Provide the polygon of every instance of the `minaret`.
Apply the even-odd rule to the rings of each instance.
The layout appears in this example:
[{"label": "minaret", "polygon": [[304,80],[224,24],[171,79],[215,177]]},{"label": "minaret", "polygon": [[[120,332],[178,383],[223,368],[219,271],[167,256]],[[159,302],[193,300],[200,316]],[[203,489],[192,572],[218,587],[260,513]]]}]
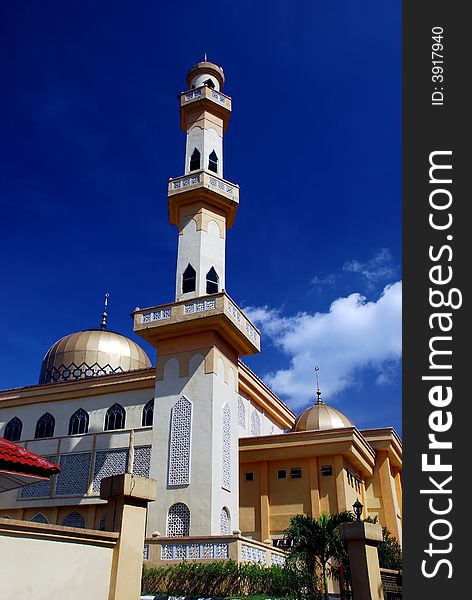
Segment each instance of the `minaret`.
[{"label": "minaret", "polygon": [[158,481],[157,501],[150,505],[148,513],[148,534],[158,531],[162,535],[207,536],[229,533],[238,528],[239,497],[238,482],[237,400],[238,390],[238,357],[260,352],[260,333],[229,296],[225,288],[225,250],[226,230],[233,225],[239,201],[239,187],[223,179],[223,136],[227,128],[231,109],[231,98],[221,92],[224,81],[223,69],[205,60],[191,68],[187,76],[188,90],[180,94],[180,125],[186,134],[185,175],[169,180],[168,189],[169,221],[179,229],[175,303],[134,311],[134,330],[157,349],[155,404],[152,445],[151,476]]},{"label": "minaret", "polygon": [[223,69],[206,61],[194,66],[187,75],[187,84],[190,90],[180,95],[180,126],[186,133],[185,176],[169,180],[169,219],[180,229],[176,279],[176,300],[194,298],[225,289],[225,248],[226,228],[232,225],[237,208],[239,188],[223,179],[223,135],[227,128],[231,110],[231,99],[220,92],[224,82]]}]

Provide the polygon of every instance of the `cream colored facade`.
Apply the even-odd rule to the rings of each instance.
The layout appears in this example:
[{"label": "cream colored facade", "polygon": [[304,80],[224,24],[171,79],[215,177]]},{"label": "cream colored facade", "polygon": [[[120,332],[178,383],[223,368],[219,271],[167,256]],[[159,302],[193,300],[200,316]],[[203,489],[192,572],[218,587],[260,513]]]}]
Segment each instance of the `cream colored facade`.
[{"label": "cream colored facade", "polygon": [[[239,203],[239,186],[223,179],[222,146],[232,107],[231,99],[220,91],[224,82],[223,69],[205,61],[190,69],[187,80],[190,89],[180,95],[181,126],[187,134],[184,175],[170,180],[168,190],[169,221],[178,227],[178,251],[175,302],[134,311],[134,331],[158,350],[155,368],[140,347],[129,339],[102,328],[70,335],[53,345],[44,359],[40,385],[0,391],[0,433],[55,461],[63,471],[50,482],[0,495],[0,517],[97,529],[109,526],[105,501],[98,496],[102,478],[127,472],[157,480],[157,499],[149,503],[146,528],[147,544],[161,548],[154,560],[229,558],[231,551],[228,536],[238,536],[241,560],[264,562],[263,544],[277,543],[295,513],[314,515],[351,508],[357,497],[363,502],[365,515],[375,516],[401,540],[401,442],[392,428],[359,431],[349,419],[320,401],[296,420],[296,416],[240,359],[260,351],[260,333],[227,292],[225,280],[226,229],[233,225]],[[194,150],[201,156],[197,165]]]}]

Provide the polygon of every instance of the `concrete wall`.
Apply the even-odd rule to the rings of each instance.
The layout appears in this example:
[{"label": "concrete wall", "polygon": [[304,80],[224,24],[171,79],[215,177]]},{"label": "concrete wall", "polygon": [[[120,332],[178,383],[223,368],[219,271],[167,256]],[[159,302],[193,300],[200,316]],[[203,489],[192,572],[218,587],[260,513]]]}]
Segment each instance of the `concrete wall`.
[{"label": "concrete wall", "polygon": [[86,597],[96,600],[109,600],[109,584],[112,567],[113,551],[119,534],[45,525],[27,523],[0,518],[0,576],[1,582],[0,597],[5,599],[22,598],[34,598],[34,600],[49,600],[54,597],[63,600],[81,600]]}]

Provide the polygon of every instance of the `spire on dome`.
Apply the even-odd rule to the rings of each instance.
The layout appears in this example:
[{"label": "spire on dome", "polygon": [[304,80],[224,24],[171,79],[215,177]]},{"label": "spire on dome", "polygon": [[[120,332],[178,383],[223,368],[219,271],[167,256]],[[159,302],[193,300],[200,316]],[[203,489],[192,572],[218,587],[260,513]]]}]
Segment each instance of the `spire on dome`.
[{"label": "spire on dome", "polygon": [[107,327],[107,309],[108,303],[109,293],[106,293],[104,299],[104,310],[103,310],[101,323],[100,325],[101,329],[106,329]]},{"label": "spire on dome", "polygon": [[316,404],[321,405],[319,404],[323,404],[323,402],[321,399],[321,393],[319,383],[319,375],[318,377],[319,366],[316,365],[314,370],[315,370],[317,385],[317,392],[316,390],[317,399]]}]

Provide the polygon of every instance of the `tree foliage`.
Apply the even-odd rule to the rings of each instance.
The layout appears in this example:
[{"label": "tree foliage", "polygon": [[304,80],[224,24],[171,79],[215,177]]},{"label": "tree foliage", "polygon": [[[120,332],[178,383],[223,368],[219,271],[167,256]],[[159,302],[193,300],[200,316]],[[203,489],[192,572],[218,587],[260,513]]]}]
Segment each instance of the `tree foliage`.
[{"label": "tree foliage", "polygon": [[298,574],[304,581],[306,587],[307,595],[312,598],[317,598],[319,594],[318,589],[318,572],[321,576],[325,600],[328,598],[328,578],[336,576],[335,571],[328,562],[344,560],[346,556],[346,551],[344,543],[341,539],[337,528],[341,523],[350,522],[356,519],[351,511],[344,511],[332,514],[322,513],[318,519],[303,515],[296,515],[291,519],[290,524],[285,533],[285,540],[289,550],[289,563],[293,565]]}]

